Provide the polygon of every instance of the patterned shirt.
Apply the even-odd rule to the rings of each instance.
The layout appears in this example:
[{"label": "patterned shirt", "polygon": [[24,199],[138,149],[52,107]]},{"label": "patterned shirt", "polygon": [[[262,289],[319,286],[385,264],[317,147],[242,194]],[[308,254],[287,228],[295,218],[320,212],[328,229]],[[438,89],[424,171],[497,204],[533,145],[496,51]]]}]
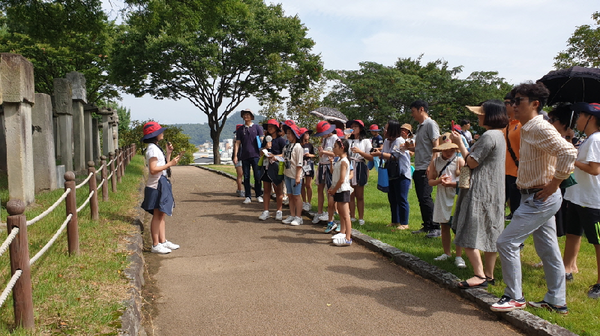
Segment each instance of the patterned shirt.
[{"label": "patterned shirt", "polygon": [[529,121],[521,127],[521,135],[519,165],[516,184],[521,189],[527,189],[547,184],[555,177],[559,179],[566,179],[574,169],[574,163],[577,156],[577,151],[572,145],[565,141],[552,125],[543,119],[543,116],[539,115]]}]

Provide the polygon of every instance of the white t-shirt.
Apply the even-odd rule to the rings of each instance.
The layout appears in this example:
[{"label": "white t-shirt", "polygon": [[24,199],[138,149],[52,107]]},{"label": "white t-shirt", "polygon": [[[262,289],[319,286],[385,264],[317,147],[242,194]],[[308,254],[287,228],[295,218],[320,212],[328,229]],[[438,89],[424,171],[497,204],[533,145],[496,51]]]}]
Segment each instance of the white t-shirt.
[{"label": "white t-shirt", "polygon": [[[577,183],[570,187],[566,188],[564,199],[581,206],[596,209],[600,209],[600,175],[594,176],[583,171],[575,166],[574,173],[574,177]],[[600,132],[596,132],[589,136],[580,146],[578,152],[577,160],[586,163],[593,162],[600,163]]]},{"label": "white t-shirt", "polygon": [[[145,155],[146,160],[146,164],[149,168],[149,162],[151,158],[155,157],[158,159],[157,163],[157,167],[166,165],[166,160],[164,155],[159,147],[155,144],[151,143],[147,147]],[[156,174],[149,174],[146,186],[152,188],[156,189],[158,186],[158,182],[161,175],[167,175],[166,170],[164,170]]]},{"label": "white t-shirt", "polygon": [[[338,138],[337,134],[333,134],[332,136],[323,139],[322,146],[325,151],[333,151],[333,147],[335,142]],[[319,164],[329,164],[329,156],[325,155],[321,155],[319,160]]]},{"label": "white t-shirt", "polygon": [[[335,193],[340,193],[346,191],[352,191],[353,189],[350,184],[349,178],[350,168],[350,164],[347,158],[343,158],[334,164],[334,168],[332,176],[332,187],[337,185],[340,179],[343,178],[343,181],[340,187]],[[342,162],[346,162],[348,168],[346,171],[346,175],[343,177],[341,177],[341,167]]]},{"label": "white t-shirt", "polygon": [[[295,180],[297,172],[297,167],[302,167],[304,158],[304,150],[302,146],[298,143],[293,143],[295,144],[289,143],[291,144],[286,145],[283,152],[283,155],[286,161],[286,167],[284,171],[284,175]],[[301,174],[301,179],[303,176]]]},{"label": "white t-shirt", "polygon": [[365,153],[369,153],[372,148],[372,142],[368,139],[364,139],[360,140],[356,139],[348,139],[349,145],[348,154],[348,158],[354,160],[358,160],[362,161],[365,160],[363,156],[358,153],[354,153],[352,152],[352,148],[356,147],[357,148],[361,151]]}]

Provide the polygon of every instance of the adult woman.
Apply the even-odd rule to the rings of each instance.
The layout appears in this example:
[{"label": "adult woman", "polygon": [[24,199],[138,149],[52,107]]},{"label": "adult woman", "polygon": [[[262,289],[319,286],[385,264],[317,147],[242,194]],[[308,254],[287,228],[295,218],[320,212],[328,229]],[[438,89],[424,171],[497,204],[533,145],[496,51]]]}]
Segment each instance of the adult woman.
[{"label": "adult woman", "polygon": [[[263,183],[263,189],[265,194],[263,206],[264,206],[263,212],[259,217],[260,220],[265,220],[269,218],[269,206],[271,195],[271,189],[272,183],[276,196],[277,208],[275,220],[282,220],[283,187],[282,180],[278,175],[279,167],[278,161],[275,158],[275,156],[281,156],[286,143],[285,139],[279,136],[280,127],[278,122],[274,119],[270,119],[262,126],[266,131],[264,150],[259,153],[263,159],[263,163],[264,167],[261,179]],[[263,153],[266,148],[268,154]]]},{"label": "adult woman", "polygon": [[[465,165],[471,168],[470,189],[461,189],[458,198],[452,227],[456,229],[455,244],[464,248],[474,270],[475,276],[458,284],[460,288],[485,287],[494,280],[493,272],[497,256],[496,241],[504,228],[504,192],[506,143],[502,129],[509,123],[504,102],[497,100],[485,101],[482,106],[466,106],[478,116],[479,124],[487,130],[472,147],[470,153],[466,148],[459,133],[452,131],[452,141],[459,146],[460,151],[465,159]],[[484,251],[485,259],[485,270],[481,259],[480,250]]]},{"label": "adult woman", "polygon": [[312,180],[315,176],[313,159],[316,155],[315,156],[314,146],[310,142],[310,135],[313,132],[305,128],[300,128],[300,132],[302,133],[301,142],[304,152],[304,161],[303,166],[304,174],[304,180],[302,186],[302,190],[303,210],[308,211],[311,209],[312,193]]},{"label": "adult woman", "polygon": [[397,160],[399,169],[399,177],[390,179],[389,183],[388,200],[390,204],[391,216],[391,222],[390,226],[395,226],[399,229],[403,230],[408,228],[409,211],[408,194],[411,182],[410,153],[404,149],[404,143],[410,132],[406,127],[402,127],[397,120],[389,120],[385,127],[385,139],[381,153],[378,149],[372,153],[372,156],[376,156],[381,158],[381,160]]},{"label": "adult woman", "polygon": [[368,168],[365,160],[372,161],[373,157],[370,153],[372,148],[372,144],[370,140],[366,138],[366,133],[364,123],[360,120],[351,120],[346,124],[353,130],[349,137],[350,148],[348,150],[348,158],[352,161],[354,169],[351,184],[354,190],[351,194],[350,199],[350,210],[351,218],[355,220],[355,204],[358,211],[359,220],[358,218],[359,225],[364,225],[364,187],[368,181]]}]

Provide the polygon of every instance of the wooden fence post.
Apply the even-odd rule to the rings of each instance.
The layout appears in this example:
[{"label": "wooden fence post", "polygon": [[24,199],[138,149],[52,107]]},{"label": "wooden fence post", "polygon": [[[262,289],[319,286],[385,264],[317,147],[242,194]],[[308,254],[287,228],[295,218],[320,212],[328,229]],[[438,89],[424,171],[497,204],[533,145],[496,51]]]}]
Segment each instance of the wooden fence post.
[{"label": "wooden fence post", "polygon": [[65,200],[66,208],[66,215],[68,216],[72,213],[72,217],[67,225],[68,243],[68,249],[70,255],[79,255],[78,223],[77,209],[76,196],[76,190],[75,175],[72,171],[67,171],[64,176],[65,180],[65,192],[69,187],[71,191]]},{"label": "wooden fence post", "polygon": [[127,167],[129,165],[130,161],[131,146],[130,145],[126,145],[128,146],[125,146],[125,166]]},{"label": "wooden fence post", "polygon": [[121,158],[120,161],[120,175],[121,179],[119,179],[119,182],[121,182],[123,177],[125,173],[125,169],[126,165],[125,160],[125,152],[123,148],[122,148],[119,153]]},{"label": "wooden fence post", "polygon": [[88,161],[88,173],[93,173],[93,175],[89,181],[89,189],[90,193],[94,192],[90,200],[90,211],[92,220],[98,220],[99,218],[98,196],[97,185],[97,179],[95,165],[94,161]]},{"label": "wooden fence post", "polygon": [[116,156],[115,162],[116,170],[117,182],[120,183],[121,183],[122,179],[121,172],[121,166],[120,166],[122,155],[121,156],[121,151],[120,149],[116,149],[115,152],[115,158]]},{"label": "wooden fence post", "polygon": [[115,163],[113,159],[115,157],[113,152],[111,152],[110,151],[109,156],[111,162],[110,167],[110,174],[113,174],[111,179],[112,191],[113,192],[117,192],[117,182],[115,174]]},{"label": "wooden fence post", "polygon": [[21,200],[12,200],[7,203],[6,207],[9,214],[7,218],[7,229],[9,234],[14,228],[18,228],[19,232],[9,247],[11,268],[11,274],[14,274],[17,270],[21,270],[22,274],[13,288],[13,300],[15,323],[27,329],[34,329],[34,320],[32,296],[32,289],[30,271],[30,262],[28,246],[26,216],[24,215],[25,205]]},{"label": "wooden fence post", "polygon": [[108,169],[106,163],[106,156],[102,155],[101,158],[101,163],[102,167],[101,174],[102,179],[104,182],[102,185],[102,191],[103,201],[107,201],[109,200],[108,191],[108,185],[109,181],[107,180],[108,172],[107,174]]}]

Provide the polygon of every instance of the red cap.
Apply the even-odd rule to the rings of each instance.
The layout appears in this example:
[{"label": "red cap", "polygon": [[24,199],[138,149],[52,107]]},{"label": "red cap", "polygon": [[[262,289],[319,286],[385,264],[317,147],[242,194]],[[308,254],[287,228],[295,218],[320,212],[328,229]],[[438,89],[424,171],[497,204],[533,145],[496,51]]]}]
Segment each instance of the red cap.
[{"label": "red cap", "polygon": [[380,127],[376,124],[372,124],[369,128],[369,131],[373,131],[377,132],[382,131],[378,128]]},{"label": "red cap", "polygon": [[341,129],[337,128],[335,130],[337,135],[339,138],[343,138],[344,137],[344,133]]},{"label": "red cap", "polygon": [[272,125],[278,128],[279,130],[280,126],[279,122],[274,119],[272,119],[268,120],[265,124],[264,122],[263,126],[265,129],[268,125]]},{"label": "red cap", "polygon": [[150,121],[145,124],[143,128],[143,132],[144,136],[143,135],[142,141],[148,139],[153,138],[164,132],[165,128],[160,126],[157,122],[151,121]]}]

